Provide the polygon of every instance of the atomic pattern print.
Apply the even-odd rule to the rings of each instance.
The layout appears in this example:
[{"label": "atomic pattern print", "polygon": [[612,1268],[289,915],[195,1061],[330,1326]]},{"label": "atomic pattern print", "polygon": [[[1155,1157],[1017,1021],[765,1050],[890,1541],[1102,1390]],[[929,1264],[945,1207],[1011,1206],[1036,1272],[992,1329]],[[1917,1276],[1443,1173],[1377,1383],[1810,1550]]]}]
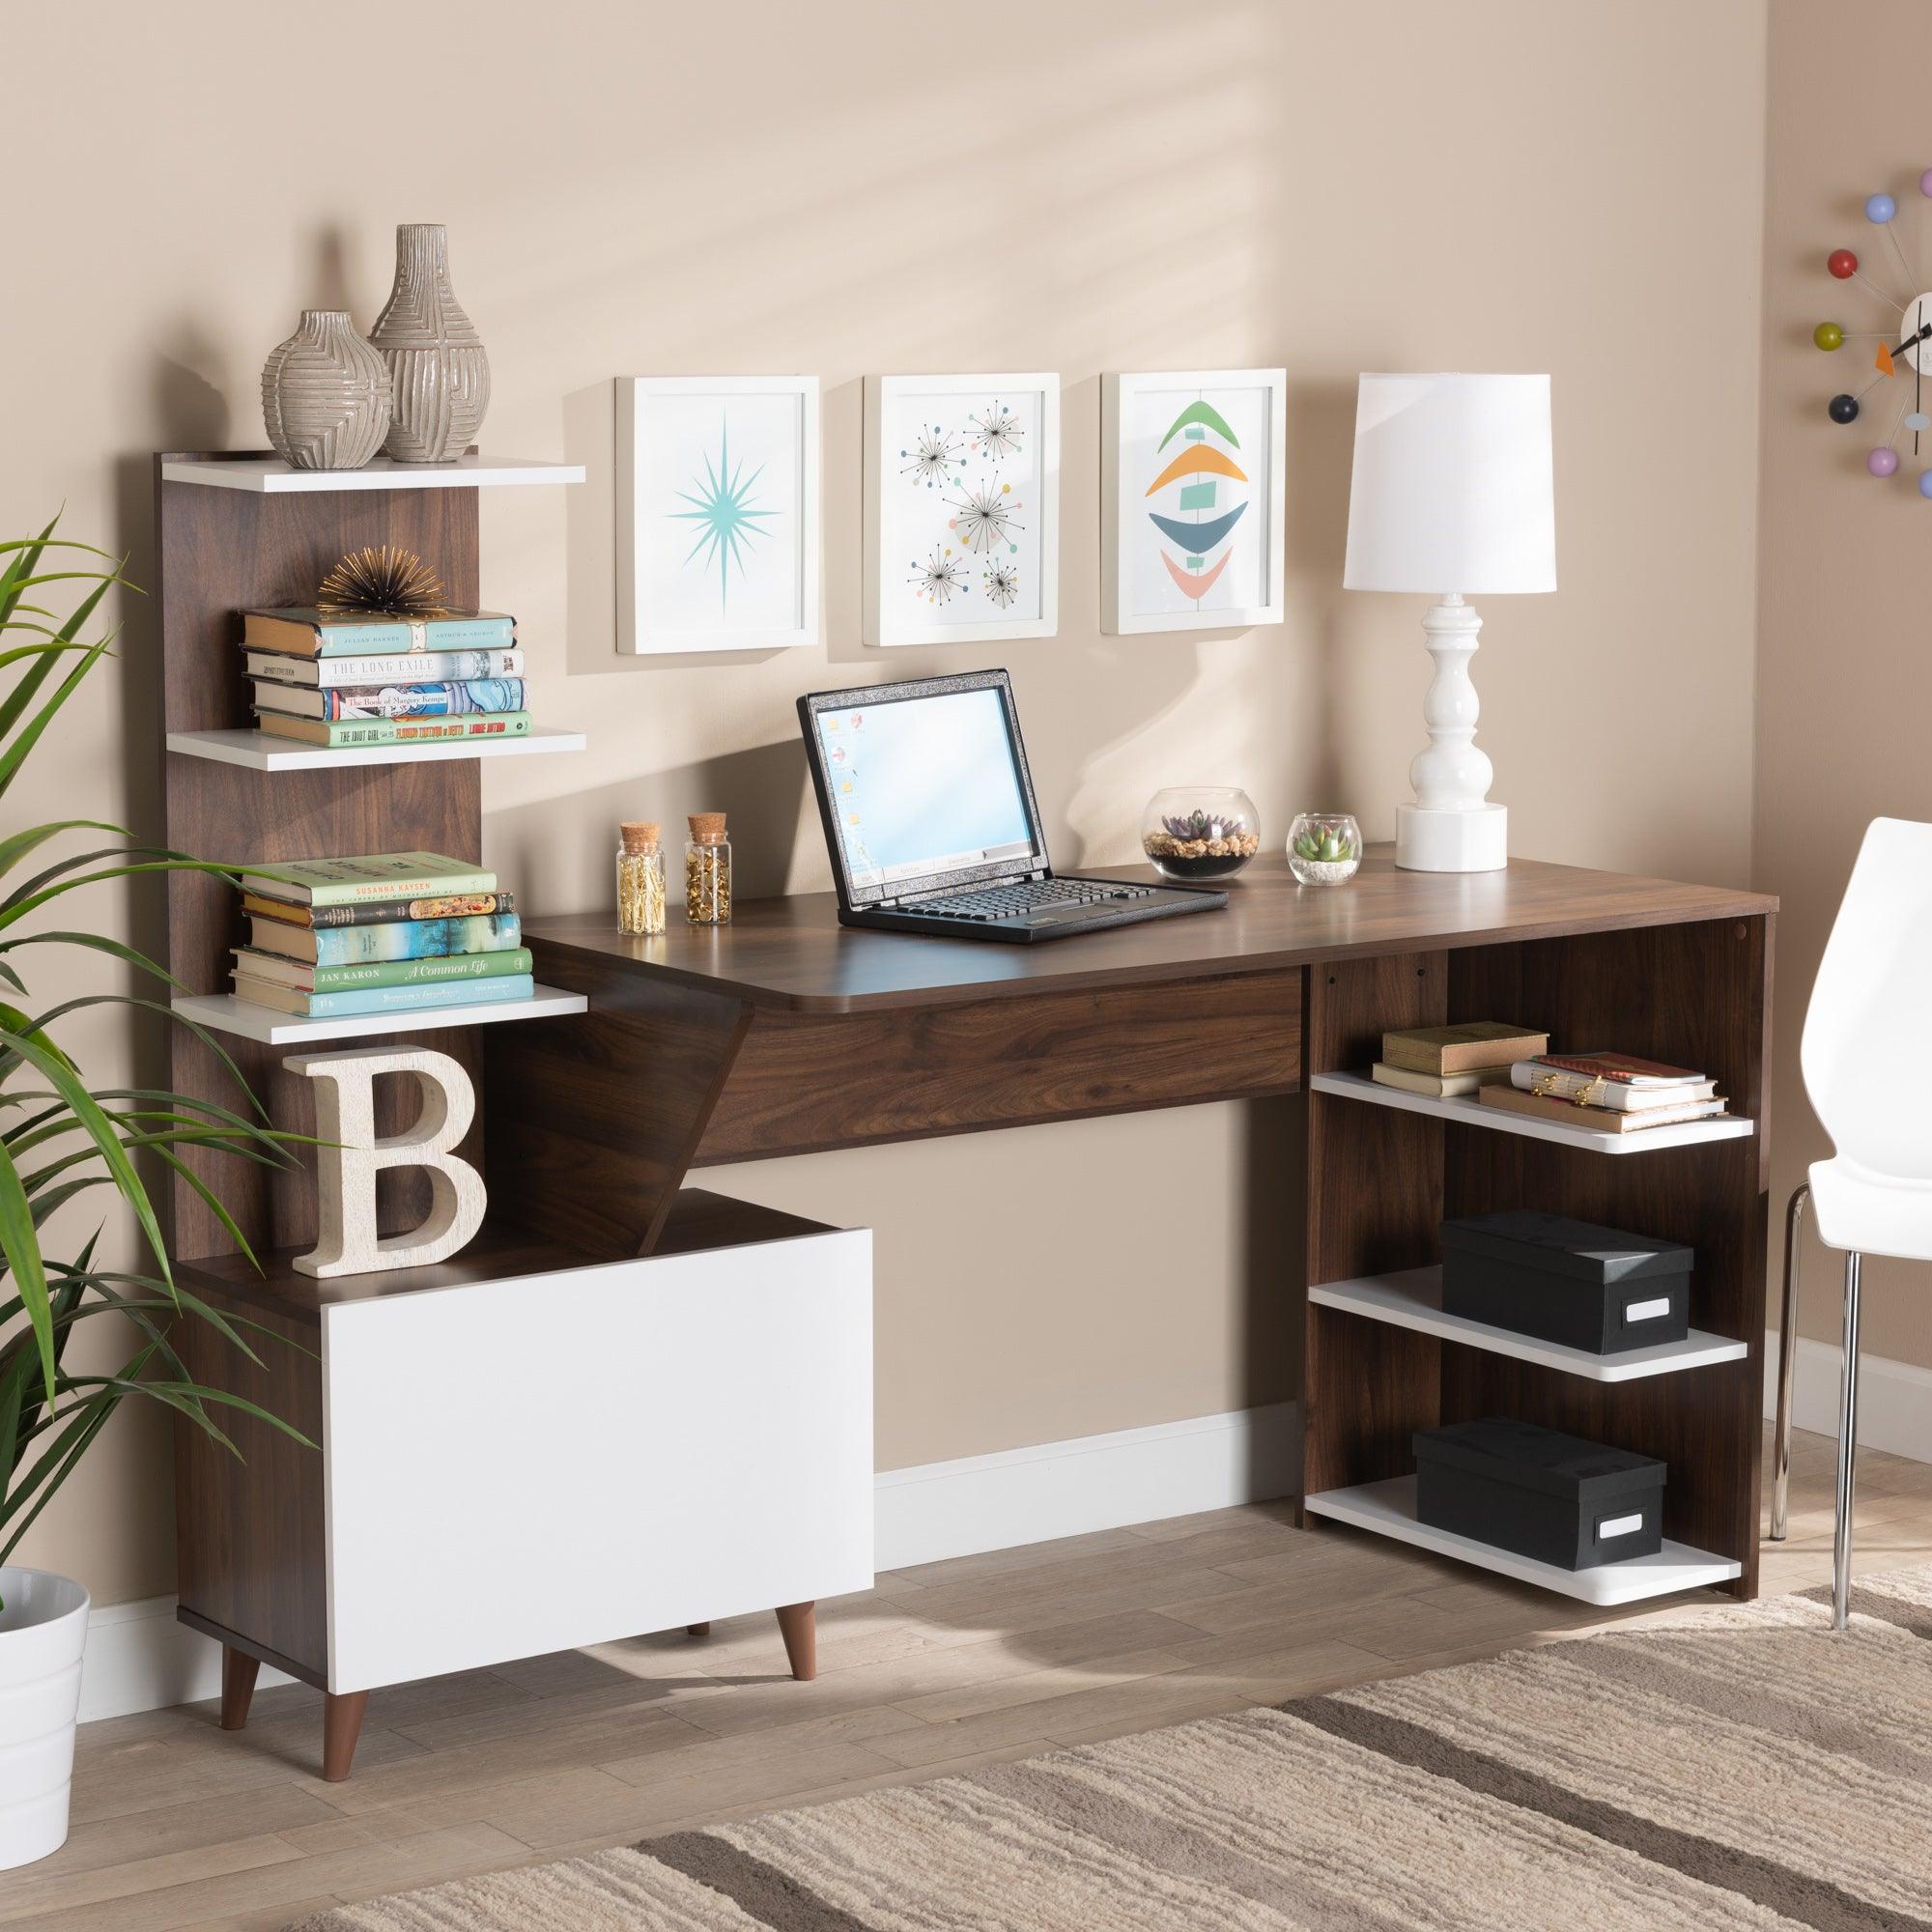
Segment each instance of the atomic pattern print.
[{"label": "atomic pattern print", "polygon": [[1028,528],[1020,514],[1024,506],[998,465],[1024,457],[1029,432],[1019,411],[996,398],[964,411],[956,422],[922,422],[900,453],[903,463],[900,474],[909,490],[944,490],[945,533],[926,558],[912,557],[908,581],[916,599],[940,610],[968,588],[967,560],[980,564],[978,586],[997,611],[1010,611],[1021,595],[1020,538]]}]

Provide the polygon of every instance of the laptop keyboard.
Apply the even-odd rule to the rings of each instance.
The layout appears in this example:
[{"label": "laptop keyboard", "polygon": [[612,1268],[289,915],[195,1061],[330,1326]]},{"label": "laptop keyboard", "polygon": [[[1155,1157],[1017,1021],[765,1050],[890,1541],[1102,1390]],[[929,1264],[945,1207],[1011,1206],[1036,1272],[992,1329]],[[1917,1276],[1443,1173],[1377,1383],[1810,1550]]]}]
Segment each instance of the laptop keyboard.
[{"label": "laptop keyboard", "polygon": [[1126,901],[1151,895],[1154,888],[1101,880],[1064,879],[1014,882],[903,904],[898,910],[921,915],[984,923],[1080,906]]}]

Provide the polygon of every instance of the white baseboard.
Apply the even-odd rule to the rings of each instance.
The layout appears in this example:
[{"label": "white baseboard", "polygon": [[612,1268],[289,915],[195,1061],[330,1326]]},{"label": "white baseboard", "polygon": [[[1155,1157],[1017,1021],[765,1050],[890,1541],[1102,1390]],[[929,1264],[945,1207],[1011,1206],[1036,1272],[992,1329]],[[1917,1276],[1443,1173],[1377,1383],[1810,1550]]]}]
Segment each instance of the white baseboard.
[{"label": "white baseboard", "polygon": [[1300,1461],[1299,1404],[1287,1403],[880,1473],[877,1479],[875,1564],[880,1571],[1293,1494],[1298,1487]]},{"label": "white baseboard", "polygon": [[[1861,1353],[1858,1439],[1861,1445],[1913,1460],[1932,1463],[1932,1371],[1891,1359]],[[1836,1346],[1801,1336],[1798,1341],[1793,1398],[1794,1426],[1831,1436],[1836,1436],[1841,1355]],[[1778,1372],[1778,1338],[1768,1333],[1765,1358],[1764,1415],[1775,1419]]]},{"label": "white baseboard", "polygon": [[[78,1717],[82,1722],[218,1696],[220,1690],[220,1648],[213,1640],[177,1621],[175,1597],[166,1596],[93,1608],[89,1616]],[[265,1664],[258,1679],[258,1689],[293,1680]]]},{"label": "white baseboard", "polygon": [[[1290,1403],[880,1473],[876,1479],[876,1566],[880,1571],[1293,1494],[1298,1486],[1300,1454],[1299,1405]],[[217,1643],[177,1622],[173,1596],[99,1607],[90,1614],[79,1715],[86,1721],[209,1698],[219,1694],[220,1654]],[[260,1687],[292,1681],[264,1665]]]}]

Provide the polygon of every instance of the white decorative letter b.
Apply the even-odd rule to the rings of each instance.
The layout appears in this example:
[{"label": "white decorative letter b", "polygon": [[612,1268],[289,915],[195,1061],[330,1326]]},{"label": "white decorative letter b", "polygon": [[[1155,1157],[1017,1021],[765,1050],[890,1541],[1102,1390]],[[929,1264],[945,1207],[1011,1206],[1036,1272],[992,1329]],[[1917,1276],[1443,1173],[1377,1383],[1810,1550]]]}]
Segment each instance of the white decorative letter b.
[{"label": "white decorative letter b", "polygon": [[[485,1215],[486,1188],[476,1169],[453,1152],[474,1116],[473,1088],[462,1065],[446,1054],[425,1049],[354,1050],[291,1057],[283,1066],[316,1081],[317,1136],[327,1145],[318,1148],[319,1221],[317,1246],[292,1263],[298,1270],[320,1278],[425,1264],[448,1258],[472,1240]],[[377,1174],[386,1167],[425,1168],[432,1185],[432,1211],[419,1227],[403,1235],[378,1237]],[[377,1139],[374,1122],[374,1080],[383,1073],[412,1073],[421,1091],[421,1113],[413,1127],[392,1138]]]}]

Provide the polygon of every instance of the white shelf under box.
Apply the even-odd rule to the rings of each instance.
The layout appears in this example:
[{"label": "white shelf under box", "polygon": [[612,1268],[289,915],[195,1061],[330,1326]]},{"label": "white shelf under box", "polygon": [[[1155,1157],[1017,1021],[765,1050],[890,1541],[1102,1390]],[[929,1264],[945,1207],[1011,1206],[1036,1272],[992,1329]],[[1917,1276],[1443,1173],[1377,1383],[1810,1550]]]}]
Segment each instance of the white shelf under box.
[{"label": "white shelf under box", "polygon": [[1310,1076],[1311,1091],[1498,1131],[1621,1155],[1744,1138],[1755,1133],[1754,1120],[1729,1116],[1642,1129],[1623,1134],[1534,1117],[1484,1105],[1473,1095],[1435,1097],[1382,1085],[1364,1074],[1325,1071]]},{"label": "white shelf under box", "polygon": [[1573,1572],[1419,1522],[1416,1516],[1416,1477],[1408,1476],[1307,1495],[1303,1506],[1309,1513],[1377,1533],[1591,1604],[1611,1606],[1723,1583],[1741,1575],[1742,1563],[1665,1539],[1658,1554],[1632,1558]]},{"label": "white shelf under box", "polygon": [[1439,1264],[1386,1275],[1340,1281],[1310,1288],[1310,1301],[1600,1382],[1623,1382],[1747,1357],[1747,1344],[1694,1329],[1685,1339],[1607,1355],[1554,1343],[1443,1312]]},{"label": "white shelf under box", "polygon": [[273,1045],[467,1027],[583,1012],[588,1004],[585,996],[537,984],[531,996],[517,1000],[487,1000],[443,1007],[310,1019],[287,1013],[231,994],[206,996],[177,995],[170,1002],[173,1011],[209,1029]]},{"label": "white shelf under box", "polygon": [[270,494],[576,484],[585,480],[583,466],[531,459],[489,457],[471,452],[443,465],[404,464],[380,455],[361,469],[351,470],[296,469],[276,457],[244,454],[223,460],[171,460],[162,462],[162,481]]},{"label": "white shelf under box", "polygon": [[166,746],[171,753],[270,772],[327,769],[407,762],[544,754],[584,751],[587,742],[584,733],[558,727],[537,726],[527,736],[447,739],[385,746],[339,747],[315,746],[247,727],[167,733]]}]

